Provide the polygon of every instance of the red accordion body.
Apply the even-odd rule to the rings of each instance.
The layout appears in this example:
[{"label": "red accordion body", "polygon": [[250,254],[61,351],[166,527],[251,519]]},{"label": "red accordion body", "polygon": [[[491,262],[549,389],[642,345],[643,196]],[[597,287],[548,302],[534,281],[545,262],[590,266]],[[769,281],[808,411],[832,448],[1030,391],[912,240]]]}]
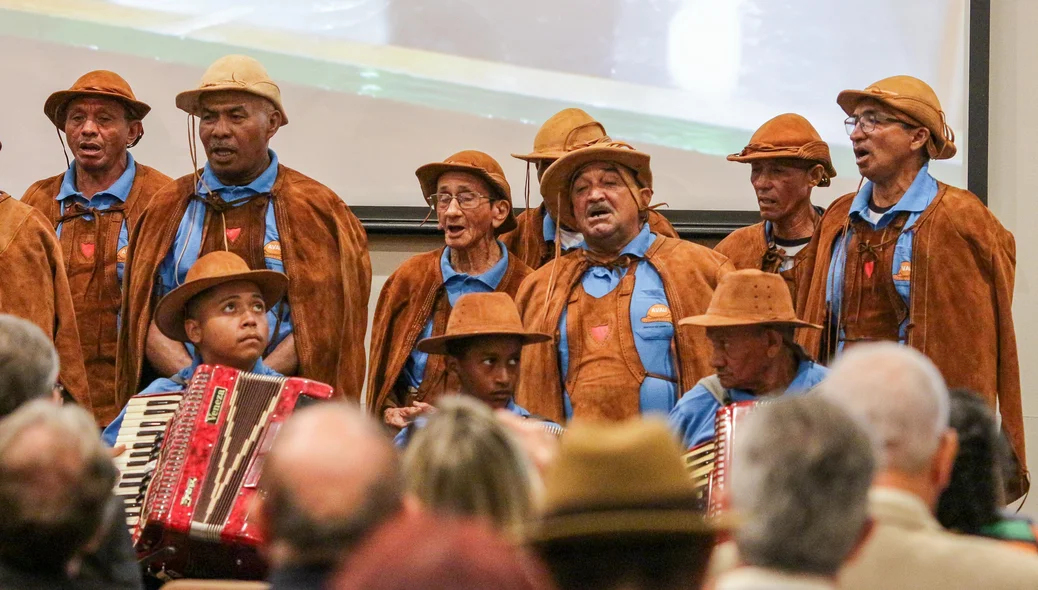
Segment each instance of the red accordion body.
[{"label": "red accordion body", "polygon": [[700,490],[699,505],[710,516],[715,516],[727,510],[726,490],[729,468],[733,459],[733,441],[737,428],[758,404],[768,402],[746,401],[733,403],[718,409],[715,418],[715,438],[694,447],[685,455],[686,466],[696,486]]}]

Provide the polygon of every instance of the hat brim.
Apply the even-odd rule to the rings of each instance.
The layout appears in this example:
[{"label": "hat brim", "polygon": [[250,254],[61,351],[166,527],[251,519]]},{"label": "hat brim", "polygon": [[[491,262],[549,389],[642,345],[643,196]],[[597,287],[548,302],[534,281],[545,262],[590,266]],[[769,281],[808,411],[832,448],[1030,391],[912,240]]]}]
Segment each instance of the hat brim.
[{"label": "hat brim", "polygon": [[691,509],[677,510],[655,509],[618,509],[611,511],[596,511],[545,516],[523,536],[529,544],[544,546],[559,542],[585,540],[623,536],[640,536],[696,538],[710,539],[729,528],[724,519],[706,519],[702,513]]},{"label": "hat brim", "polygon": [[68,103],[77,98],[86,97],[97,97],[117,100],[126,106],[132,119],[142,120],[150,112],[151,107],[144,102],[130,99],[120,94],[109,92],[90,90],[64,90],[52,93],[45,102],[44,112],[48,119],[60,130],[64,131]]},{"label": "hat brim", "polygon": [[282,105],[275,103],[270,97],[242,86],[226,86],[214,85],[203,88],[184,91],[177,94],[175,98],[175,104],[181,110],[196,117],[201,117],[201,107],[200,103],[201,97],[205,94],[224,91],[242,92],[265,99],[273,105],[281,115],[281,126],[287,125],[289,121]]},{"label": "hat brim", "polygon": [[[934,143],[937,154],[930,154],[933,159],[949,159],[958,152],[954,142],[943,137],[933,129],[921,122],[918,116],[895,103],[884,95],[858,90],[844,90],[837,95],[837,103],[847,115],[853,116],[854,111],[862,100],[869,99],[874,100],[903,115],[914,119],[916,124],[931,129],[931,139]],[[911,97],[902,97],[903,100],[911,100]]]},{"label": "hat brim", "polygon": [[447,355],[449,342],[470,338],[477,337],[511,336],[520,338],[523,345],[547,342],[551,340],[551,335],[535,332],[496,330],[472,331],[465,333],[458,333],[427,338],[419,341],[416,346],[419,351],[430,354]]},{"label": "hat brim", "polygon": [[791,160],[796,160],[821,165],[825,170],[826,175],[830,178],[837,177],[837,172],[831,163],[821,160],[811,159],[805,158],[798,153],[798,149],[785,149],[765,152],[754,152],[744,155],[740,153],[730,154],[725,159],[729,161],[743,163],[751,163],[756,161],[782,159]]},{"label": "hat brim", "polygon": [[568,152],[564,151],[546,152],[535,152],[537,151],[526,154],[511,153],[511,157],[531,163],[535,163],[546,160],[556,160],[566,155]]},{"label": "hat brim", "polygon": [[256,270],[247,272],[200,279],[188,282],[170,292],[160,300],[155,312],[155,324],[164,335],[176,341],[185,342],[189,340],[185,331],[186,307],[190,300],[204,291],[222,284],[237,281],[246,281],[256,284],[260,291],[267,308],[271,308],[283,298],[288,288],[288,277],[282,273],[270,270]]},{"label": "hat brim", "polygon": [[636,150],[605,145],[591,145],[567,153],[551,164],[542,177],[540,188],[542,197],[551,213],[556,214],[560,222],[567,227],[576,228],[576,221],[569,195],[569,185],[574,174],[586,165],[596,162],[609,162],[623,165],[637,172],[648,169],[650,162],[649,154]]},{"label": "hat brim", "polygon": [[512,204],[510,191],[499,181],[490,176],[485,170],[476,166],[458,163],[437,162],[424,165],[418,168],[415,173],[419,181],[425,201],[431,207],[436,207],[429,197],[436,193],[437,183],[441,175],[447,172],[461,172],[474,175],[484,180],[496,192],[497,199],[509,203],[509,214],[502,224],[493,231],[496,236],[516,229],[517,225]]},{"label": "hat brim", "polygon": [[687,325],[706,327],[729,327],[760,325],[784,325],[803,328],[822,329],[822,326],[817,325],[797,319],[791,320],[777,320],[773,318],[765,318],[733,317],[714,314],[703,314],[680,319],[678,325],[682,326]]}]

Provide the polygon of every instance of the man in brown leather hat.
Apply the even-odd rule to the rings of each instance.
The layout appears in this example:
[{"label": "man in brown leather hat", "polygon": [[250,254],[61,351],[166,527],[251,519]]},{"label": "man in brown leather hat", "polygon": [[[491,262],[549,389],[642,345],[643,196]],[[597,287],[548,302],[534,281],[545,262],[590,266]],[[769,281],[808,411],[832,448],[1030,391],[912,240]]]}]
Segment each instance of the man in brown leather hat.
[{"label": "man in brown leather hat", "polygon": [[751,164],[750,180],[758,201],[762,222],[736,230],[714,248],[729,258],[737,269],[756,269],[780,274],[785,280],[795,302],[798,285],[808,281],[802,274],[805,249],[824,210],[811,204],[811,191],[815,186],[827,187],[836,173],[831,161],[828,147],[811,124],[799,114],[787,113],[767,121],[753,134],[748,144],[740,153],[728,155],[727,160]]},{"label": "man in brown leather hat", "polygon": [[203,255],[218,250],[230,250],[245,260],[250,268],[282,271],[290,277],[287,297],[268,311],[270,337],[262,362],[283,375],[297,375],[332,385],[340,395],[359,400],[365,368],[363,345],[371,274],[366,235],[357,218],[334,192],[316,181],[280,164],[268,143],[281,126],[288,123],[279,88],[256,59],[233,54],[215,61],[203,76],[198,88],[177,94],[177,106],[199,120],[199,134],[208,159],[204,167],[177,180],[155,195],[130,237],[132,255],[128,264],[129,280],[122,315],[117,372],[117,401],[122,404],[152,377],[171,375],[192,364],[188,347],[161,334],[153,320],[155,302],[184,282],[188,269]]},{"label": "man in brown leather hat", "polygon": [[[557,241],[562,253],[579,246],[584,238],[571,226],[557,223],[558,216],[554,200],[545,199],[540,206],[523,211],[517,218],[517,228],[503,235],[501,239],[510,250],[532,269],[540,268],[554,257]],[[526,202],[528,206],[529,196],[529,165],[535,165],[538,182],[542,180],[543,174],[552,163],[567,152],[590,144],[609,139],[602,124],[595,120],[586,112],[577,108],[567,108],[555,114],[544,123],[535,136],[533,151],[527,154],[511,154],[516,158],[527,162]],[[677,238],[677,233],[667,219],[655,210],[648,210],[648,221],[653,232],[659,235]]]},{"label": "man in brown leather hat", "polygon": [[557,259],[529,275],[516,298],[527,330],[557,335],[553,343],[531,345],[524,358],[517,402],[532,412],[558,422],[573,417],[619,420],[646,412],[669,413],[680,395],[709,373],[709,344],[702,329],[675,332],[672,318],[704,313],[720,277],[733,268],[724,256],[696,244],[655,234],[647,223],[648,206],[652,195],[649,155],[621,142],[602,142],[567,153],[550,166],[542,178],[541,193],[547,199],[557,199],[561,221],[572,223],[584,236],[587,248]]},{"label": "man in brown leather hat", "polygon": [[444,231],[445,247],[410,258],[386,280],[376,306],[371,343],[367,400],[370,410],[390,427],[403,428],[441,394],[458,391],[457,376],[449,373],[443,355],[430,356],[415,346],[419,339],[443,335],[451,309],[463,294],[500,291],[514,297],[523,279],[530,273],[530,269],[506,249],[496,236],[515,227],[509,185],[498,162],[483,152],[468,150],[450,156],[445,161],[423,165],[415,171],[425,200],[435,211],[439,227]]},{"label": "man in brown leather hat", "polygon": [[64,173],[36,182],[24,194],[22,201],[42,211],[55,229],[61,244],[73,300],[95,417],[100,424],[108,424],[120,410],[115,397],[116,350],[125,265],[128,251],[129,230],[134,226],[153,195],[173,179],[152,168],[136,162],[128,150],[139,142],[144,132],[142,120],[150,110],[149,105],[137,100],[129,84],[115,72],[99,70],[82,75],[69,89],[53,93],[45,102],[44,113],[60,132],[64,132],[75,160]]},{"label": "man in brown leather hat", "polygon": [[90,393],[75,316],[74,306],[59,242],[46,218],[38,211],[0,190],[0,278],[0,312],[23,318],[38,326],[53,342],[58,353],[60,368],[56,385],[62,386],[67,394],[88,411],[92,410]]},{"label": "man in brown leather hat", "polygon": [[836,100],[849,116],[846,122],[860,174],[867,180],[858,192],[845,195],[833,203],[823,217],[804,263],[811,278],[810,288],[798,292],[798,313],[803,320],[825,326],[821,333],[801,333],[800,340],[808,352],[825,362],[857,343],[878,340],[896,341],[916,348],[933,360],[951,387],[967,388],[982,394],[993,409],[997,406],[1020,467],[1021,478],[1006,490],[1011,501],[1026,490],[1024,441],[1017,348],[1012,315],[1012,301],[1015,272],[1015,239],[973,193],[937,182],[927,171],[930,159],[948,159],[955,154],[954,136],[935,93],[927,84],[909,76],[897,76],[878,81],[864,90],[845,90]]}]

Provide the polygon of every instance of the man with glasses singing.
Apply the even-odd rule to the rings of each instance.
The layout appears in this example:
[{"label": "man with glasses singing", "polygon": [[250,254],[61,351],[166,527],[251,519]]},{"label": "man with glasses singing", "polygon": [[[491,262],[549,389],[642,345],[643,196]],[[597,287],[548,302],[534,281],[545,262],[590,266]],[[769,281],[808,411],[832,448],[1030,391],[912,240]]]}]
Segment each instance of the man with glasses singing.
[{"label": "man with glasses singing", "polygon": [[514,297],[522,281],[531,271],[517,256],[511,256],[497,236],[517,227],[512,211],[510,187],[498,162],[483,152],[468,150],[450,156],[446,160],[421,166],[416,172],[424,198],[436,214],[438,227],[444,231],[445,247],[410,258],[386,280],[379,297],[373,323],[366,399],[369,409],[391,427],[402,428],[424,411],[439,395],[460,390],[457,377],[447,371],[445,357],[423,353],[415,348],[417,340],[443,335],[452,306],[463,294],[502,291]]},{"label": "man with glasses singing", "polygon": [[924,82],[908,76],[895,76],[875,83],[863,90],[845,90],[836,100],[849,116],[846,122],[858,168],[865,181],[859,191],[837,199],[823,217],[809,249],[810,288],[800,291],[797,314],[805,321],[825,326],[821,333],[801,332],[799,339],[809,353],[825,362],[860,342],[883,340],[899,342],[919,349],[934,361],[950,386],[981,392],[993,409],[997,406],[1020,467],[1016,481],[1007,482],[1007,501],[1019,497],[1027,489],[1017,347],[1011,310],[1015,270],[1015,239],[973,193],[936,181],[928,172],[930,159],[948,159],[955,155],[954,135],[934,91]]}]

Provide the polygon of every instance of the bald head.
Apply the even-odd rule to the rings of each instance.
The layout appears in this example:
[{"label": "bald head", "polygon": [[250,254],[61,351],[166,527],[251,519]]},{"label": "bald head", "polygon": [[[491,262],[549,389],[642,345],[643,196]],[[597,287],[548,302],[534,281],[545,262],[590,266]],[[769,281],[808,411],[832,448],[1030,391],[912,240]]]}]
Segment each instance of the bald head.
[{"label": "bald head", "polygon": [[374,422],[357,408],[344,403],[331,402],[311,407],[294,414],[282,429],[264,465],[264,485],[268,494],[263,509],[271,543],[279,544],[286,561],[326,562],[335,560],[372,528],[400,510],[402,503],[402,481],[396,453],[388,439]]},{"label": "bald head", "polygon": [[843,355],[833,366],[829,375],[819,388],[822,394],[864,419],[880,452],[880,463],[883,468],[906,473],[917,473],[927,468],[941,444],[941,438],[949,428],[949,399],[947,387],[939,371],[930,360],[917,350],[892,343],[875,343],[856,346]]}]

